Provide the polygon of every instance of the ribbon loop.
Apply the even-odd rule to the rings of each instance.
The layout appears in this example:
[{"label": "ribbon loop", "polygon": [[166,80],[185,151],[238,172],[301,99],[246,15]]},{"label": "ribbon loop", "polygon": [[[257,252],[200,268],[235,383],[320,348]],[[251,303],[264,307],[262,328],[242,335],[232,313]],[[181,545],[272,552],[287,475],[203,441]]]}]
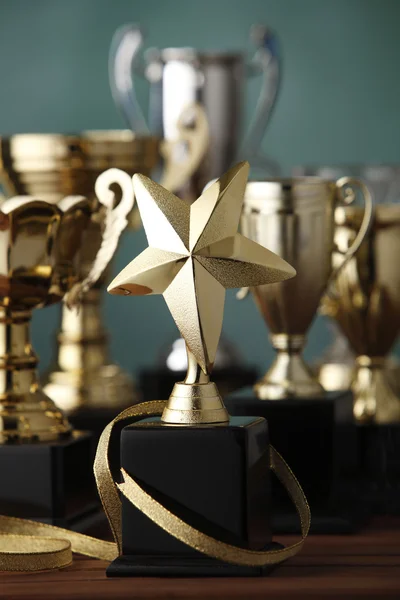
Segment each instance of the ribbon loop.
[{"label": "ribbon loop", "polygon": [[43,523],[10,517],[0,516],[0,570],[30,571],[59,568],[69,565],[72,560],[72,551],[88,556],[110,561],[122,553],[121,511],[120,492],[139,510],[165,531],[190,547],[208,556],[230,563],[248,566],[263,566],[277,564],[297,554],[302,547],[309,531],[311,517],[308,502],[298,481],[279,453],[270,445],[270,467],[284,486],[296,507],[301,523],[301,538],[297,543],[281,549],[265,551],[254,551],[231,545],[214,538],[196,529],[168,510],[151,496],[121,468],[123,480],[121,484],[114,482],[110,467],[108,453],[112,431],[116,424],[126,420],[136,420],[147,417],[161,415],[166,403],[165,401],[153,401],[135,405],[123,411],[104,429],[98,444],[94,466],[94,471],[99,494],[116,543],[109,542]]}]

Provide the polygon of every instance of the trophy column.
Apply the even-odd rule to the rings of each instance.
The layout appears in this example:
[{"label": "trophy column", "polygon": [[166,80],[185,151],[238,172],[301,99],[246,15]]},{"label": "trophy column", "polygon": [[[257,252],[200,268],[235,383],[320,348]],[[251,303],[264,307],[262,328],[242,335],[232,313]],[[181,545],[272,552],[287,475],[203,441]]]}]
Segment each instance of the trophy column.
[{"label": "trophy column", "polygon": [[135,389],[133,379],[116,364],[112,363],[109,356],[108,334],[103,324],[102,305],[101,299],[103,278],[101,282],[88,291],[82,301],[79,311],[69,309],[66,305],[62,307],[60,332],[57,337],[58,345],[57,367],[50,373],[45,389],[46,393],[57,402],[57,406],[67,414],[74,427],[84,430],[90,430],[98,437],[106,424],[114,418],[115,414],[134,400],[138,395]]}]

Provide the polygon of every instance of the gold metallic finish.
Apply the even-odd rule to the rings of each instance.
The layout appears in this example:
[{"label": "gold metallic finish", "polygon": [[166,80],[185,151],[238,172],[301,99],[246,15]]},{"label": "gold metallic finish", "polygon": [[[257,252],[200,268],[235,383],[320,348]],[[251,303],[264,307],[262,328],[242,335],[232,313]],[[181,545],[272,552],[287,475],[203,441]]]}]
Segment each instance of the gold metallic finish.
[{"label": "gold metallic finish", "polygon": [[65,213],[57,206],[43,202],[20,198],[7,200],[3,203],[0,215],[0,241],[2,245],[0,303],[0,443],[12,441],[52,441],[70,432],[70,425],[48,397],[41,390],[36,371],[37,359],[31,346],[29,328],[32,309],[59,301],[76,282],[78,273],[74,267],[79,255],[84,235],[90,224],[91,212],[89,201],[78,198],[69,207]]},{"label": "gold metallic finish", "polygon": [[71,551],[110,562],[122,553],[121,510],[121,500],[119,491],[139,510],[165,531],[191,548],[209,556],[235,564],[244,565],[269,565],[278,564],[298,553],[302,547],[310,527],[310,509],[300,485],[290,469],[276,450],[270,446],[270,467],[286,489],[294,504],[300,518],[301,528],[301,539],[288,547],[269,551],[251,551],[221,542],[194,528],[168,510],[151,496],[122,469],[123,484],[118,484],[113,480],[108,459],[110,438],[115,425],[120,422],[151,416],[159,416],[166,405],[166,401],[154,401],[137,405],[123,411],[104,429],[99,442],[94,466],[94,470],[99,493],[115,542],[108,542],[47,524],[0,515],[0,570],[9,571],[39,571],[45,569],[61,568],[68,565],[72,558]]},{"label": "gold metallic finish", "polygon": [[[289,397],[320,397],[324,390],[301,356],[308,329],[318,308],[322,295],[338,276],[341,270],[359,248],[362,240],[366,234],[372,216],[372,201],[367,188],[360,182],[346,178],[334,182],[311,177],[282,179],[249,182],[246,189],[242,222],[242,232],[249,238],[265,246],[295,266],[297,277],[292,280],[268,286],[253,287],[252,291],[257,305],[271,332],[271,342],[277,353],[276,358],[270,369],[254,387],[259,399],[281,399]],[[366,206],[357,234],[345,254],[337,255],[334,251],[334,234],[335,230],[334,215],[336,207],[342,203],[347,204],[354,200],[356,187],[360,187],[364,197]]]},{"label": "gold metallic finish", "polygon": [[[125,268],[113,281],[108,288],[111,293],[126,295],[162,294],[187,346],[189,370],[186,380],[173,394],[173,413],[171,404],[172,396],[163,417],[164,422],[173,423],[225,422],[228,418],[221,398],[212,391],[213,404],[203,402],[210,394],[211,389],[208,377],[212,369],[221,332],[226,288],[282,281],[295,275],[294,269],[275,254],[237,233],[249,167],[248,163],[239,163],[208,188],[197,201],[190,205],[142,175],[135,175],[133,179],[136,197],[149,244],[148,248]],[[197,367],[193,367],[194,360],[207,377],[206,381],[201,381]],[[185,384],[189,387],[196,386],[195,392],[183,393]],[[181,397],[181,410],[177,399]],[[191,396],[191,407],[187,404]]]},{"label": "gold metallic finish", "polygon": [[102,172],[113,167],[122,169],[132,175],[136,172],[150,173],[159,159],[159,139],[149,136],[136,136],[128,130],[101,130],[88,131],[75,135],[49,134],[20,134],[0,138],[0,182],[5,188],[6,195],[30,195],[52,203],[58,203],[64,196],[80,194],[90,198],[94,196],[95,181]]},{"label": "gold metallic finish", "polygon": [[[107,247],[109,235],[119,233],[109,214],[111,209],[95,201],[76,196],[65,197],[57,205],[20,196],[5,201],[1,206],[0,219],[0,354],[0,443],[15,441],[51,441],[70,434],[71,428],[61,411],[40,387],[36,369],[38,360],[32,349],[29,328],[32,309],[58,302],[67,294],[72,294],[78,299],[88,286],[93,285],[106,266],[112,253]],[[125,175],[125,186],[129,185],[132,205],[133,199],[133,190],[128,174],[113,171],[114,179],[120,181]],[[97,253],[93,252],[93,231],[97,231]],[[113,239],[110,245],[115,246]]]},{"label": "gold metallic finish", "polygon": [[[117,167],[132,175],[137,171],[149,175],[159,160],[160,144],[157,138],[150,136],[138,136],[127,130],[86,131],[78,135],[44,134],[22,134],[0,139],[0,185],[7,195],[26,194],[53,203],[58,203],[64,196],[81,194],[95,202],[95,185],[98,178],[106,169]],[[81,406],[101,407],[113,405],[118,413],[118,408],[135,400],[136,394],[132,378],[117,365],[109,361],[108,334],[104,328],[101,303],[104,275],[89,295],[83,295],[78,315],[64,304],[62,309],[61,324],[56,353],[56,364],[47,378],[46,393],[66,412],[73,412]],[[85,245],[87,257],[82,264],[94,265],[92,259],[99,247],[101,228],[93,224],[90,234],[91,240]],[[114,253],[119,234],[114,227],[108,228],[110,234],[104,241],[104,251]],[[115,197],[104,180],[102,198],[107,204],[120,198],[119,186]],[[108,217],[120,223],[121,229],[126,226],[125,219],[119,217],[124,208],[123,203],[119,202],[118,206]],[[128,215],[129,226],[137,228],[137,216],[132,209]],[[71,291],[68,301],[72,302],[82,285],[82,276],[78,287]],[[86,270],[83,277],[94,276]]]},{"label": "gold metallic finish", "polygon": [[185,186],[199,168],[204,158],[209,147],[210,140],[208,122],[206,114],[203,107],[197,103],[193,103],[186,107],[181,114],[177,122],[177,138],[173,140],[162,140],[160,147],[160,153],[164,160],[164,166],[162,176],[160,181],[160,185],[173,192],[177,192],[184,189]]},{"label": "gold metallic finish", "polygon": [[[371,229],[354,258],[342,269],[337,278],[334,291],[323,299],[323,311],[334,318],[347,338],[357,358],[352,387],[355,396],[354,415],[357,421],[385,423],[400,421],[400,399],[392,388],[386,368],[385,360],[398,335],[400,328],[400,269],[396,259],[400,254],[400,204],[377,204]],[[353,242],[362,219],[362,212],[358,207],[338,208],[335,215],[337,226],[335,236],[335,241],[340,254],[344,253]]]},{"label": "gold metallic finish", "polygon": [[0,571],[34,571],[46,569],[57,569],[65,567],[72,563],[72,554],[71,545],[67,540],[57,539],[49,537],[34,537],[23,535],[9,534],[7,535],[0,535]]}]

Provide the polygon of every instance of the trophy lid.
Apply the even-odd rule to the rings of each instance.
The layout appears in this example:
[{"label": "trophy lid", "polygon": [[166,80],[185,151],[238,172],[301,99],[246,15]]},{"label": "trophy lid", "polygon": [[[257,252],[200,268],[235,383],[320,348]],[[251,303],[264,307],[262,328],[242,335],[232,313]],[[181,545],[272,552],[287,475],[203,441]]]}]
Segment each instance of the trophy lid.
[{"label": "trophy lid", "polygon": [[244,211],[267,212],[278,209],[284,210],[287,209],[291,210],[294,203],[301,202],[302,207],[312,204],[321,197],[324,198],[334,190],[336,185],[334,181],[315,176],[276,178],[249,181],[246,187],[244,201]]},{"label": "trophy lid", "polygon": [[55,133],[43,134],[17,134],[6,137],[0,137],[0,182],[3,186],[7,195],[20,195],[25,194],[37,197],[50,202],[57,202],[64,196],[72,194],[92,195],[97,177],[108,168],[117,168],[125,170],[132,175],[136,172],[149,173],[157,163],[159,156],[159,139],[152,136],[138,136],[128,130],[94,130],[73,134],[59,134]]},{"label": "trophy lid", "polygon": [[299,175],[315,175],[326,178],[337,179],[343,176],[351,176],[358,177],[364,180],[372,190],[374,198],[375,204],[400,201],[400,163],[356,163],[354,164],[341,164],[300,166],[294,169],[294,174]]}]

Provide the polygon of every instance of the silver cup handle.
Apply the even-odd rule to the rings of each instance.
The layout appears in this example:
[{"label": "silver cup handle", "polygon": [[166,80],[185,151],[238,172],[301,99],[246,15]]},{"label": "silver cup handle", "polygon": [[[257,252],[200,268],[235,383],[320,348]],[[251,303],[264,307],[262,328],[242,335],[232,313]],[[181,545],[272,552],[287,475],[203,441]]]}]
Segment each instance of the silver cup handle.
[{"label": "silver cup handle", "polygon": [[343,204],[348,205],[352,204],[355,199],[355,193],[354,188],[359,188],[363,195],[365,207],[363,218],[360,228],[352,244],[343,255],[341,263],[332,270],[328,283],[326,295],[334,299],[334,284],[340,272],[357,252],[369,231],[374,214],[374,209],[372,196],[367,186],[360,179],[349,177],[342,177],[335,183],[340,194],[339,198]]},{"label": "silver cup handle", "polygon": [[131,130],[136,133],[149,134],[150,132],[142,110],[136,96],[133,73],[136,72],[144,72],[141,55],[140,53],[143,46],[143,34],[141,28],[135,24],[127,24],[117,29],[112,39],[109,54],[109,80],[113,98],[116,105],[121,112],[126,122]]},{"label": "silver cup handle", "polygon": [[261,75],[263,79],[260,93],[254,115],[241,147],[239,154],[251,162],[252,167],[259,168],[276,176],[281,171],[277,162],[260,153],[260,147],[277,99],[280,85],[280,73],[281,69],[278,48],[278,42],[275,33],[265,26],[257,25],[251,29],[251,38],[256,47],[256,52],[246,68],[250,76]]}]

